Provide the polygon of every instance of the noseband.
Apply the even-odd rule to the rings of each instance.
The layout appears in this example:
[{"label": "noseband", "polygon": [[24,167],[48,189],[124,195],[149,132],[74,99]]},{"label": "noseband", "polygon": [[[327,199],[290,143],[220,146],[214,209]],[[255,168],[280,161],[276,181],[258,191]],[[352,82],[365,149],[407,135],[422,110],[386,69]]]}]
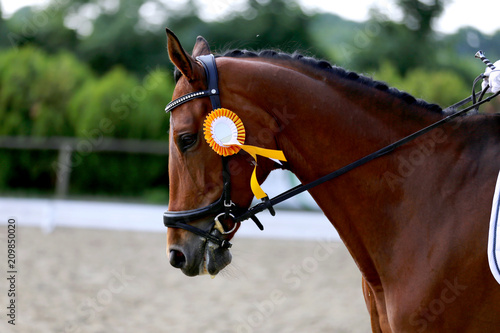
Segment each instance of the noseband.
[{"label": "noseband", "polygon": [[[222,248],[228,248],[232,246],[230,242],[213,234],[214,229],[219,230],[221,236],[232,233],[240,222],[251,218],[262,231],[263,227],[255,215],[267,209],[274,217],[275,213],[273,206],[310,189],[340,176],[375,159],[390,153],[397,148],[471,110],[478,108],[482,104],[488,102],[497,96],[500,92],[494,94],[485,99],[481,100],[489,87],[485,87],[480,94],[480,99],[476,102],[474,87],[478,80],[484,76],[480,75],[474,82],[472,95],[447,109],[454,109],[473,100],[473,105],[455,112],[440,120],[422,129],[353,162],[307,184],[300,184],[271,199],[265,196],[259,204],[247,209],[236,206],[231,199],[231,185],[230,174],[227,167],[228,157],[222,157],[222,166],[223,190],[220,198],[208,206],[192,210],[178,211],[168,211],[164,213],[164,226],[172,228],[179,228],[189,231],[218,245]],[[208,84],[207,90],[187,94],[167,104],[165,111],[169,112],[179,106],[196,98],[210,97],[213,110],[221,108],[218,85],[218,75],[214,56],[211,54],[197,57],[204,67]],[[215,217],[209,232],[193,226],[188,223],[203,219]],[[235,225],[231,231],[225,231],[219,219],[222,215],[226,219],[232,219]]]}]

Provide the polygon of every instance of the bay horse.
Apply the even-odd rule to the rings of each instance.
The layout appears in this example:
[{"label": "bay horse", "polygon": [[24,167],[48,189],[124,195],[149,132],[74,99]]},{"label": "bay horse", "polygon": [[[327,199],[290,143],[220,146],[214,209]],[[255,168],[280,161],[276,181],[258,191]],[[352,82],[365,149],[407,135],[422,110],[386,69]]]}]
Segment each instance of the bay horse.
[{"label": "bay horse", "polygon": [[[169,161],[170,198],[167,214],[171,220],[167,233],[167,249],[171,264],[189,276],[207,273],[215,275],[232,261],[228,243],[241,224],[225,211],[223,229],[214,229],[214,218],[230,199],[231,204],[244,210],[250,206],[253,198],[250,179],[255,166],[248,154],[242,151],[222,159],[203,138],[203,122],[216,103],[234,112],[245,125],[247,144],[283,152],[287,161],[280,164],[270,159],[258,157],[256,177],[262,183],[273,169],[284,168],[295,174],[302,183],[306,184],[445,117],[441,109],[374,80],[311,58],[268,51],[258,53],[237,50],[213,58],[212,69],[202,57],[212,53],[205,38],[198,37],[191,56],[185,51],[175,35],[167,29],[168,55],[177,69],[174,104],[166,108],[171,111]],[[489,270],[487,255],[488,224],[496,177],[500,168],[500,117],[496,115],[472,115],[457,118],[386,154],[332,180],[310,189],[309,192],[340,235],[362,274],[362,286],[373,332],[500,332],[500,287]],[[215,69],[217,74],[217,99],[210,92]]]}]

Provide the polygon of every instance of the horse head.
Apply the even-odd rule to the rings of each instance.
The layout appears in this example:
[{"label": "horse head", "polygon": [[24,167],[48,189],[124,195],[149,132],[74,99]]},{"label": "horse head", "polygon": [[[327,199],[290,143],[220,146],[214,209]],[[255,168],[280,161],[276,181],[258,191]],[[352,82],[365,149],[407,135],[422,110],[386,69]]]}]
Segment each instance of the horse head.
[{"label": "horse head", "polygon": [[[245,210],[250,206],[253,197],[250,185],[250,179],[254,168],[253,159],[243,151],[223,158],[212,149],[204,138],[204,121],[213,108],[213,104],[210,98],[197,95],[186,102],[184,97],[197,92],[206,92],[209,85],[207,68],[198,57],[210,55],[210,47],[204,38],[198,37],[191,56],[184,50],[176,36],[167,29],[168,47],[169,56],[179,73],[173,96],[173,101],[180,101],[170,113],[169,158],[169,177],[170,195],[167,216],[167,249],[171,265],[182,270],[188,276],[207,274],[215,275],[232,261],[228,243],[239,228],[239,223],[234,220],[234,212]],[[264,147],[275,148],[271,143],[275,140],[259,140],[257,134],[267,127],[272,126],[272,118],[267,114],[262,112],[241,94],[236,96],[225,87],[229,84],[234,84],[234,78],[228,70],[220,70],[218,74],[218,94],[223,106],[238,115],[245,125],[247,141]],[[274,162],[260,159],[256,174],[261,182],[274,167]],[[217,58],[217,62],[213,59],[214,67],[224,67],[223,58]]]}]

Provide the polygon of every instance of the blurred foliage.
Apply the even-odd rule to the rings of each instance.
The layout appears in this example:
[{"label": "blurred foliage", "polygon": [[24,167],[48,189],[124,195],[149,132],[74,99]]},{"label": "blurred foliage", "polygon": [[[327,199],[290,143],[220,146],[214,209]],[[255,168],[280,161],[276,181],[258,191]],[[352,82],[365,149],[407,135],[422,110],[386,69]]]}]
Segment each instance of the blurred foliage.
[{"label": "blurred foliage", "polygon": [[400,73],[404,75],[409,69],[421,66],[424,67],[434,67],[436,60],[436,40],[432,30],[433,23],[443,11],[445,0],[435,0],[422,2],[418,0],[396,0],[396,1],[403,13],[403,19],[401,23],[397,22],[392,22],[389,17],[376,10],[372,11],[371,25],[378,26],[378,31],[369,40],[363,50],[355,55],[354,62],[365,68],[375,68],[381,65],[381,61],[391,60]]},{"label": "blurred foliage", "polygon": [[[168,130],[168,119],[162,111],[173,89],[173,83],[169,74],[163,69],[151,69],[142,80],[117,66],[101,77],[96,77],[90,69],[71,54],[64,52],[49,55],[37,48],[25,46],[0,53],[0,135],[47,136],[62,136],[79,137],[92,143],[102,137],[109,137],[156,140],[164,140],[167,148]],[[91,153],[85,152],[73,166],[70,189],[72,194],[115,194],[135,196],[150,192],[154,188],[164,188],[167,183],[167,158],[163,156]],[[57,157],[57,152],[0,150],[0,189],[16,188],[36,189],[53,192],[56,180],[53,164]]]},{"label": "blurred foliage", "polygon": [[74,134],[74,123],[69,121],[69,115],[67,111],[67,106],[76,91],[92,74],[89,69],[72,55],[64,52],[48,57],[43,50],[29,46],[18,49],[13,49],[0,53],[0,120],[0,135],[67,136]]},{"label": "blurred foliage", "polygon": [[415,32],[414,38],[417,40],[425,40],[432,32],[432,26],[435,20],[440,16],[444,9],[445,3],[450,1],[444,0],[430,0],[426,1],[412,0],[396,0],[396,2],[403,13],[403,22],[409,29]]},{"label": "blurred foliage", "polygon": [[[312,17],[304,13],[300,7],[293,1],[273,0],[266,1],[248,0],[248,8],[238,14],[225,20],[214,22],[205,22],[198,18],[195,13],[191,16],[184,17],[180,16],[172,18],[168,23],[176,34],[181,37],[181,41],[188,45],[192,44],[197,34],[202,33],[208,40],[213,50],[221,52],[233,48],[257,50],[270,48],[292,53],[297,50],[305,52],[313,48],[312,37],[309,31],[309,27]],[[200,27],[194,30],[192,23]]]},{"label": "blurred foliage", "polygon": [[[171,96],[174,85],[166,49],[165,27],[172,29],[189,52],[197,35],[203,35],[216,53],[235,48],[255,49],[277,49],[287,52],[298,52],[326,59],[343,67],[373,76],[409,93],[444,107],[468,96],[472,79],[484,70],[484,65],[473,56],[481,47],[491,60],[500,58],[500,30],[490,36],[470,27],[447,36],[433,31],[433,24],[450,0],[393,0],[401,10],[403,19],[397,23],[377,8],[371,9],[371,18],[365,22],[352,22],[331,14],[304,11],[294,0],[249,0],[236,4],[221,18],[210,18],[196,0],[187,0],[182,4],[160,0],[52,0],[46,8],[24,7],[8,18],[0,18],[0,135],[53,136],[70,136],[88,139],[96,135],[121,138],[168,140],[168,119],[162,111]],[[80,164],[72,169],[70,190],[72,194],[92,194],[140,196],[166,201],[167,175],[167,158],[158,156],[96,153],[83,156]],[[0,191],[38,190],[53,191],[55,176],[52,164],[58,152],[0,150]]]},{"label": "blurred foliage", "polygon": [[[71,180],[70,194],[75,195],[89,194],[102,196],[119,195],[143,200],[150,199],[145,197],[154,191],[158,193],[167,193],[168,183],[168,161],[166,156],[160,156],[144,154],[105,153],[81,155],[81,163],[72,169]],[[161,202],[166,203],[167,199]],[[166,199],[166,194],[162,197]]]},{"label": "blurred foliage", "polygon": [[469,93],[470,85],[465,84],[459,75],[449,70],[442,70],[430,71],[423,68],[416,68],[411,70],[404,76],[401,75],[393,64],[385,61],[374,75],[379,80],[384,81],[404,91],[411,92],[417,98],[421,98],[431,103],[436,103],[444,108],[462,99]]},{"label": "blurred foliage", "polygon": [[165,114],[161,112],[168,97],[172,93],[173,85],[169,76],[162,70],[156,70],[147,75],[141,82],[120,67],[115,67],[98,79],[90,79],[76,92],[68,106],[68,112],[75,127],[75,136],[86,136],[90,130],[103,128],[102,133],[118,138],[123,138],[167,140],[168,123]]}]

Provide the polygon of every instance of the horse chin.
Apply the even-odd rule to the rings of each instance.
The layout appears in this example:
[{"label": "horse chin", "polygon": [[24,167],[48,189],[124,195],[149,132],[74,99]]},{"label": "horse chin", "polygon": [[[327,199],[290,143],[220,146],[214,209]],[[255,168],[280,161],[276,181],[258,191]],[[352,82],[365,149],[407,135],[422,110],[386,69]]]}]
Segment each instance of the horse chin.
[{"label": "horse chin", "polygon": [[[229,248],[223,248],[207,239],[188,233],[188,237],[183,244],[168,244],[167,248],[172,266],[178,268],[187,276],[191,277],[208,274],[212,276],[216,275],[231,263],[232,257]],[[211,235],[222,239],[223,235],[219,231],[215,229],[211,231]],[[173,258],[173,252],[178,253],[181,259],[177,263]]]},{"label": "horse chin", "polygon": [[216,275],[228,265],[231,263],[232,257],[230,250],[226,248],[222,248],[212,242],[208,241],[205,249],[205,253],[203,263],[203,274],[208,274],[212,276]]},{"label": "horse chin", "polygon": [[213,277],[216,275],[232,262],[232,256],[229,249],[225,248],[221,248],[216,244],[208,241],[200,248],[199,252],[195,251],[199,254],[192,257],[195,260],[190,265],[186,265],[179,269],[187,276],[192,277],[200,275],[210,275]]}]

